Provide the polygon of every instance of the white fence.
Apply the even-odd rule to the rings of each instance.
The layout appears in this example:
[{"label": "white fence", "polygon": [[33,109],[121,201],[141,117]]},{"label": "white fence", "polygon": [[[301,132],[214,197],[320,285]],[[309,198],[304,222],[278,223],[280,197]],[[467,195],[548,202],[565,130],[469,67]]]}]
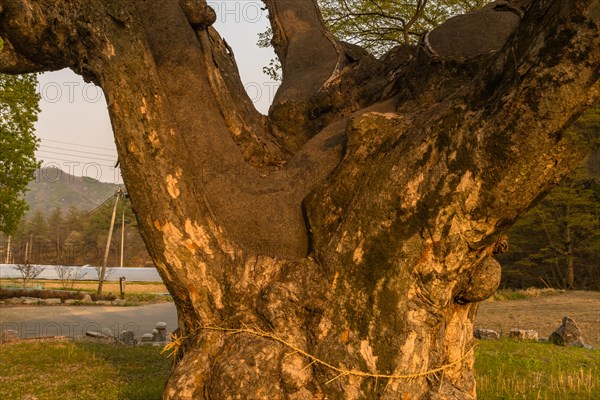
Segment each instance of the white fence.
[{"label": "white fence", "polygon": [[[158,273],[155,268],[122,268],[116,267],[111,269],[110,275],[105,279],[108,281],[118,281],[120,277],[124,276],[127,281],[148,282],[160,282],[162,281]],[[0,264],[0,279],[5,278],[20,278],[21,276],[14,264]],[[93,266],[77,267],[81,268],[82,276],[81,280],[96,280],[98,277],[97,269]],[[43,266],[43,272],[35,279],[59,279],[53,266],[47,265],[49,266]]]}]

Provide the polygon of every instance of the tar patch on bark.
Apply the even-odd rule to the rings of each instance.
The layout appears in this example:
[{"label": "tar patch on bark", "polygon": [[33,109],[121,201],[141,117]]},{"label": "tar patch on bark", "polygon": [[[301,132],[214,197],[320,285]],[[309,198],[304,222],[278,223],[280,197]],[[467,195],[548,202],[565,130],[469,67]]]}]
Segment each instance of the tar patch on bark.
[{"label": "tar patch on bark", "polygon": [[459,176],[461,176],[468,171],[471,171],[474,177],[476,176],[479,171],[474,160],[472,156],[471,151],[467,145],[462,145],[457,151],[455,159],[449,162],[448,167],[450,172],[454,173]]},{"label": "tar patch on bark", "polygon": [[450,135],[447,131],[443,130],[438,135],[436,142],[436,146],[437,148],[440,152],[449,148],[449,147],[452,143],[450,136]]},{"label": "tar patch on bark", "polygon": [[448,150],[453,142],[452,139],[452,132],[454,132],[465,122],[464,113],[463,109],[456,107],[440,122],[439,127],[440,131],[436,140],[436,146],[439,151]]},{"label": "tar patch on bark", "polygon": [[484,177],[484,186],[488,187],[495,185],[499,180],[503,172],[494,166],[496,165],[507,165],[514,156],[512,149],[511,150],[512,145],[511,132],[515,131],[517,127],[513,120],[503,131],[493,133],[485,138],[485,151],[491,156],[490,160],[494,163],[488,167]]},{"label": "tar patch on bark", "polygon": [[[545,46],[540,52],[540,56],[545,62],[548,67],[554,67],[562,61],[562,58],[556,55],[567,51],[570,55],[574,52],[569,49],[573,39],[578,33],[572,29],[564,29],[559,32],[554,33],[548,36],[548,39]],[[577,55],[575,59],[580,58]]]},{"label": "tar patch on bark", "polygon": [[[479,97],[482,99],[493,99],[495,94],[499,91],[503,84],[506,78],[504,74],[494,74],[487,79],[484,87]],[[472,101],[472,110],[477,110],[481,107],[481,103],[477,101]]]},{"label": "tar patch on bark", "polygon": [[407,236],[410,236],[421,231],[428,226],[431,218],[433,218],[438,211],[443,201],[443,196],[441,192],[443,187],[444,182],[440,180],[433,191],[427,192],[418,202],[415,211],[406,223],[407,227],[409,231]]},{"label": "tar patch on bark", "polygon": [[433,146],[429,146],[421,158],[415,163],[416,167],[421,168],[428,162],[431,156],[433,150]]}]

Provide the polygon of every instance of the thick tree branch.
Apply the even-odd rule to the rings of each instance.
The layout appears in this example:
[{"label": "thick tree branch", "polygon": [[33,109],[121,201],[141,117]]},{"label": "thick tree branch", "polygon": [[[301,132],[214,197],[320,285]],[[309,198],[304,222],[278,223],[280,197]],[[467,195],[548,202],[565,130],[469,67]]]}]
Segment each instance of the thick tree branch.
[{"label": "thick tree branch", "polygon": [[[496,188],[481,200],[487,204],[489,214],[498,213],[498,217],[510,223],[530,204],[533,197],[559,182],[563,176],[577,164],[584,154],[576,144],[577,138],[564,136],[565,129],[586,109],[596,103],[600,95],[600,6],[596,0],[567,2],[534,2],[512,40],[508,42],[495,62],[478,82],[482,90],[479,96],[491,96],[490,106],[486,108],[483,115],[495,115],[479,127],[484,149],[482,153],[482,169],[488,185]],[[528,196],[515,196],[509,187],[524,187],[531,191]],[[505,153],[497,152],[498,143],[511,143]],[[512,212],[506,213],[506,204],[511,204]]]},{"label": "thick tree branch", "polygon": [[239,73],[232,50],[213,28],[197,30],[197,35],[202,47],[206,67],[212,91],[219,104],[220,110],[228,128],[246,160],[257,167],[267,167],[272,168],[282,164],[290,157],[272,134],[268,118],[257,111],[248,95],[240,78]]},{"label": "thick tree branch", "polygon": [[[566,174],[581,156],[560,133],[572,119],[599,97],[598,72],[600,44],[598,34],[598,2],[582,1],[569,3],[537,1],[509,43],[498,53],[467,58],[456,53],[453,57],[430,59],[422,53],[407,66],[398,71],[399,104],[397,117],[374,115],[349,127],[348,152],[328,187],[307,202],[315,248],[328,249],[327,242],[336,246],[347,226],[361,225],[358,210],[378,203],[378,211],[369,218],[419,230],[434,241],[453,242],[444,230],[465,216],[480,212],[479,220],[459,233],[468,253],[470,246],[486,246],[485,238],[491,239],[529,205],[537,195]],[[358,163],[362,163],[369,154],[378,157],[370,172],[356,173]],[[363,126],[397,126],[383,129],[386,134],[367,134]],[[375,184],[384,197],[366,198],[364,190],[371,192]],[[489,32],[495,28],[487,23],[481,27],[481,33]],[[515,192],[524,182],[532,191]],[[356,239],[348,242],[348,251],[358,246]],[[376,225],[367,229],[379,232],[382,228]],[[398,188],[395,195],[385,188]],[[399,188],[410,188],[410,196]],[[474,72],[479,74],[479,79],[473,79]]]},{"label": "thick tree branch", "polygon": [[309,101],[326,83],[342,65],[344,53],[342,47],[325,28],[316,0],[299,1],[295,0],[265,0],[273,32],[272,43],[281,62],[283,78],[282,83],[275,97],[269,113],[272,122],[289,148],[296,150],[317,132],[310,129],[308,120],[311,112]]},{"label": "thick tree branch", "polygon": [[[294,257],[305,255],[308,249],[306,228],[301,208],[302,198],[336,166],[344,141],[317,141],[310,146],[314,153],[304,153],[282,170],[257,169],[247,164],[246,159],[254,159],[259,166],[275,164],[282,159],[264,118],[258,115],[242,91],[237,69],[221,39],[212,30],[193,29],[188,16],[176,0],[126,3],[114,1],[92,2],[58,2],[22,0],[24,6],[48,10],[47,14],[37,13],[34,19],[18,15],[3,27],[2,34],[17,38],[32,48],[31,57],[36,60],[59,60],[101,86],[106,94],[124,175],[127,182],[143,182],[154,187],[162,187],[167,190],[156,194],[155,204],[169,204],[168,208],[180,210],[180,214],[207,230],[225,231],[237,248],[252,253],[280,255]],[[147,231],[163,237],[165,232],[148,223]],[[146,191],[140,187],[139,192],[130,189],[133,198],[139,198]],[[142,209],[138,200],[138,211],[145,215],[152,215],[151,209]],[[162,158],[162,154],[180,154],[177,160]],[[223,247],[214,239],[214,251],[223,251]],[[254,235],[263,226],[267,237]],[[261,213],[249,213],[247,207],[261,209]],[[234,139],[249,146],[240,150]],[[140,120],[130,120],[133,114],[141,114]],[[264,147],[255,152],[252,147],[262,143]],[[186,223],[183,218],[178,225],[181,232]],[[46,18],[55,21],[50,28]],[[14,25],[19,18],[27,22]],[[37,28],[29,33],[29,24]],[[90,26],[103,28],[91,31]],[[61,15],[58,10],[69,10]]]},{"label": "thick tree branch", "polygon": [[48,68],[37,64],[31,61],[17,52],[7,38],[3,42],[3,47],[0,53],[0,71],[9,74],[22,74],[36,72],[46,71]]},{"label": "thick tree branch", "polygon": [[43,38],[44,32],[47,29],[54,11],[53,6],[48,10],[43,10],[37,2],[27,1],[14,1],[6,0],[0,2],[0,35],[3,40],[4,44],[0,57],[0,72],[16,74],[60,69],[67,66],[68,60],[61,56],[58,47]]}]

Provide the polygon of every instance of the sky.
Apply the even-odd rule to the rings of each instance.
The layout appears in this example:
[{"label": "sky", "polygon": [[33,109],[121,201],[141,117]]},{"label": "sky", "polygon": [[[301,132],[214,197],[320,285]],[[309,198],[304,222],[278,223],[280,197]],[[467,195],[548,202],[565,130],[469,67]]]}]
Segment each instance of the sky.
[{"label": "sky", "polygon": [[[36,127],[36,135],[41,141],[36,155],[44,167],[54,166],[75,176],[84,176],[111,183],[122,183],[119,169],[115,167],[117,155],[105,99],[101,89],[85,82],[70,70],[66,69],[60,71],[42,74],[39,78],[38,90],[41,96],[40,106],[41,110]],[[217,13],[216,28],[234,51],[242,79],[250,96],[259,111],[266,113],[272,100],[275,84],[262,71],[262,67],[267,65],[275,56],[272,49],[261,49],[257,47],[258,33],[265,31],[268,24],[267,12],[261,9],[262,1],[258,0],[233,1],[229,0],[208,0]],[[43,177],[54,180],[61,178],[56,176]]]}]

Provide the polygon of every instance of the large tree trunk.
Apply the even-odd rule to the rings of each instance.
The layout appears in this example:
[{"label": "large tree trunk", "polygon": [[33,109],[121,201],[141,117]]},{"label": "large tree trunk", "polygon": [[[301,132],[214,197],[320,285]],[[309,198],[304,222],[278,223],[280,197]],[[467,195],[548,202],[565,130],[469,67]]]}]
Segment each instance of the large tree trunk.
[{"label": "large tree trunk", "polygon": [[427,35],[420,46],[398,48],[379,61],[358,48],[336,41],[323,26],[315,1],[266,0],[275,34],[274,44],[283,64],[283,81],[267,119],[255,111],[243,90],[230,49],[211,26],[215,16],[202,0],[0,0],[0,32],[6,43],[0,57],[0,71],[14,73],[71,68],[105,90],[124,177],[145,242],[177,306],[179,318],[177,364],[165,391],[164,399],[314,399],[475,399],[472,326],[478,303],[495,292],[501,268],[491,255],[505,247],[502,234],[531,204],[577,164],[583,153],[564,129],[599,97],[600,7],[598,0],[549,0],[501,2],[483,12],[454,19]]}]

